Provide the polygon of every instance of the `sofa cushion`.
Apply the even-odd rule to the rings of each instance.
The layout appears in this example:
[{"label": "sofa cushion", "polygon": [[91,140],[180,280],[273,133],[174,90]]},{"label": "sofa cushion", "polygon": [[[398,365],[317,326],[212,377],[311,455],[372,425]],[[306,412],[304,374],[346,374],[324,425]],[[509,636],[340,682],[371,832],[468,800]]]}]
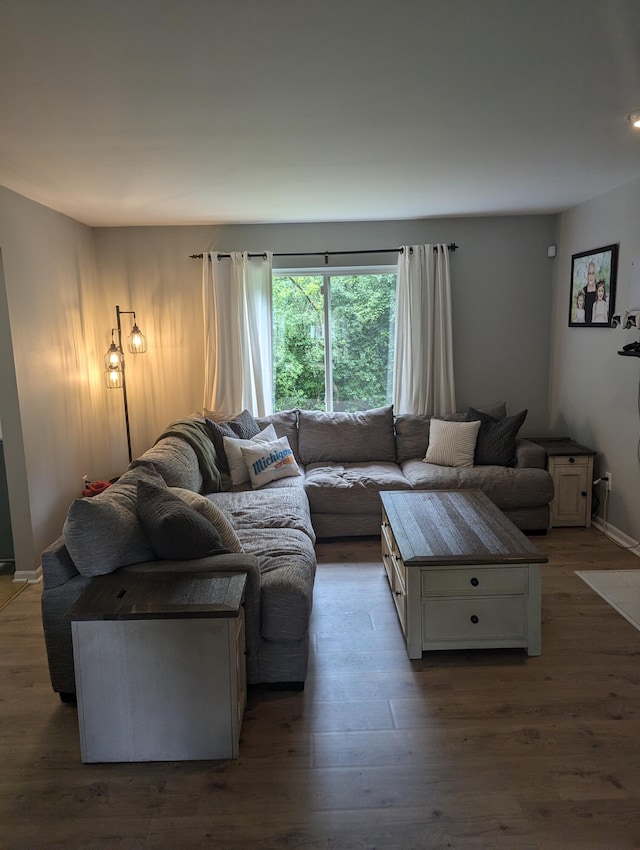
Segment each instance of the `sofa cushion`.
[{"label": "sofa cushion", "polygon": [[497,466],[447,467],[430,464],[417,459],[407,461],[401,465],[402,471],[415,490],[480,489],[502,510],[537,507],[547,505],[553,498],[553,479],[545,469],[519,469]]},{"label": "sofa cushion", "polygon": [[233,438],[250,439],[259,433],[260,429],[253,416],[247,409],[232,418],[225,421],[216,421],[209,417],[215,415],[205,410],[205,416],[209,432],[213,441],[218,459],[218,465],[221,472],[228,475],[229,467],[224,447],[223,439],[225,436]]},{"label": "sofa cushion", "polygon": [[432,418],[430,425],[429,443],[424,461],[429,463],[451,467],[469,467],[473,466],[475,448],[478,433],[480,426],[480,421],[463,422],[448,421]]},{"label": "sofa cushion", "polygon": [[210,494],[209,499],[226,513],[244,546],[244,538],[241,532],[246,531],[255,536],[257,527],[262,535],[264,529],[295,529],[305,534],[314,542],[315,536],[311,520],[308,500],[303,489],[299,487],[277,489],[265,488],[259,490],[241,491]]},{"label": "sofa cushion", "polygon": [[383,490],[402,490],[411,489],[411,484],[396,463],[377,463],[371,462],[352,464],[312,464],[306,468],[305,479],[305,488],[312,513],[349,514],[377,513],[381,511],[379,493]]},{"label": "sofa cushion", "polygon": [[270,482],[290,477],[300,476],[300,472],[287,438],[283,437],[276,441],[250,444],[245,444],[240,447],[243,458],[246,464],[253,489],[257,489]]},{"label": "sofa cushion", "polygon": [[216,527],[205,517],[176,494],[169,491],[166,485],[162,486],[155,482],[139,480],[137,484],[137,512],[142,526],[149,539],[153,549],[158,558],[172,560],[186,560],[202,558],[218,553],[229,552],[223,545]]},{"label": "sofa cushion", "polygon": [[63,529],[63,538],[68,551],[79,573],[85,576],[95,576],[109,573],[123,566],[155,559],[155,554],[137,516],[136,505],[138,479],[157,483],[162,480],[153,467],[144,465],[128,470],[110,487],[100,495],[90,498],[77,499],[72,502]]},{"label": "sofa cushion", "polygon": [[396,450],[398,463],[417,458],[424,458],[428,446],[431,415],[411,414],[399,414],[395,419]]},{"label": "sofa cushion", "polygon": [[[397,462],[402,463],[408,460],[418,458],[424,458],[429,443],[429,427],[432,416],[419,414],[400,414],[395,417],[395,423]],[[476,408],[481,411],[497,418],[504,418],[506,414],[506,402],[499,402]],[[464,421],[467,413],[455,413],[437,417],[449,421]]]},{"label": "sofa cushion", "polygon": [[285,411],[280,411],[265,417],[255,419],[261,430],[271,424],[275,428],[276,438],[286,437],[289,441],[290,446],[297,460],[299,460],[298,439],[298,410],[293,409]]},{"label": "sofa cushion", "polygon": [[244,446],[275,441],[277,436],[273,425],[269,425],[249,440],[233,437],[223,436],[223,444],[232,485],[237,486],[250,480],[249,472],[245,461],[242,454],[241,447]]},{"label": "sofa cushion", "polygon": [[200,492],[203,482],[202,475],[196,453],[189,443],[177,436],[168,436],[162,438],[152,447],[143,453],[129,468],[150,463],[155,471],[160,474],[169,487],[180,487]]},{"label": "sofa cushion", "polygon": [[518,432],[524,422],[528,412],[526,409],[513,416],[499,419],[470,407],[467,413],[467,418],[471,421],[476,420],[480,421],[480,428],[476,444],[474,459],[474,465],[489,465],[516,466],[516,440]]},{"label": "sofa cushion", "polygon": [[370,461],[395,462],[395,440],[393,426],[393,412],[392,405],[356,413],[312,411],[304,410],[299,411],[299,428],[298,439],[300,460],[304,464],[323,462],[354,463]]},{"label": "sofa cushion", "polygon": [[243,529],[238,532],[245,552],[256,557],[260,566],[261,598],[261,617],[260,630],[263,639],[270,642],[295,643],[304,639],[308,632],[313,600],[313,588],[316,569],[316,558],[313,542],[306,533],[293,529],[267,528],[256,534],[254,529]]}]

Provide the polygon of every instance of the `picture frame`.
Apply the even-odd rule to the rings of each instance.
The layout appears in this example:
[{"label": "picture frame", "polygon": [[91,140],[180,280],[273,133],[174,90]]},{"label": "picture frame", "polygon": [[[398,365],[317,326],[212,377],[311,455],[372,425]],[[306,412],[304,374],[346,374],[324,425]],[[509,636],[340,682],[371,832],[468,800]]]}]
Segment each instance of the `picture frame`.
[{"label": "picture frame", "polygon": [[615,311],[615,299],[619,244],[613,244],[572,255],[569,307],[569,327],[582,328],[610,328]]}]

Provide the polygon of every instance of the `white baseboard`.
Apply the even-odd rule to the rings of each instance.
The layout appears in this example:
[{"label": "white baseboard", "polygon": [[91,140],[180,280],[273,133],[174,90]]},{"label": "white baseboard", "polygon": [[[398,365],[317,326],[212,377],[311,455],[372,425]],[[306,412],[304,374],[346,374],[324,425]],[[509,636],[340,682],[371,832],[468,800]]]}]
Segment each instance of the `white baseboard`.
[{"label": "white baseboard", "polygon": [[610,523],[603,520],[603,518],[595,516],[592,520],[592,524],[601,531],[614,542],[638,557],[640,557],[640,544],[632,538]]},{"label": "white baseboard", "polygon": [[40,565],[36,570],[16,570],[13,576],[13,583],[21,582],[36,583],[42,580],[42,569]]}]

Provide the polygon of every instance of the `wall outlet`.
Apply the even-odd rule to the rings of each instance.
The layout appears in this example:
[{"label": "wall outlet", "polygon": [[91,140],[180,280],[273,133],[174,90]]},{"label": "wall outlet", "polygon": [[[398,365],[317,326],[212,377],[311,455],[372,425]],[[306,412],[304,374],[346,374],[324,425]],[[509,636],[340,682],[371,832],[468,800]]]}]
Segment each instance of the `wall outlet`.
[{"label": "wall outlet", "polygon": [[610,472],[606,472],[602,475],[602,479],[606,489],[610,492],[612,488],[612,476]]}]

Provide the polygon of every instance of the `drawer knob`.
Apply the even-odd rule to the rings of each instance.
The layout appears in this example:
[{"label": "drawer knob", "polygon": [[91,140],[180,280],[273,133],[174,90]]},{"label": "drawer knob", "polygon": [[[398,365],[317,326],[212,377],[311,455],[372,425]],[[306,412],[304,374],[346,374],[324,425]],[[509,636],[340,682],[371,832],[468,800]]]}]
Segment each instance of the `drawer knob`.
[{"label": "drawer knob", "polygon": [[583,490],[582,492],[581,490],[581,495],[582,497],[586,497],[587,496],[587,492]]},{"label": "drawer knob", "polygon": [[569,463],[575,463],[575,458],[573,457],[569,457]]},{"label": "drawer knob", "polygon": [[477,624],[479,621],[479,619],[477,615],[472,615],[470,619],[473,624]]},{"label": "drawer knob", "polygon": [[470,582],[472,586],[476,587],[479,585],[479,581],[478,578],[474,577],[472,578],[471,578]]}]

